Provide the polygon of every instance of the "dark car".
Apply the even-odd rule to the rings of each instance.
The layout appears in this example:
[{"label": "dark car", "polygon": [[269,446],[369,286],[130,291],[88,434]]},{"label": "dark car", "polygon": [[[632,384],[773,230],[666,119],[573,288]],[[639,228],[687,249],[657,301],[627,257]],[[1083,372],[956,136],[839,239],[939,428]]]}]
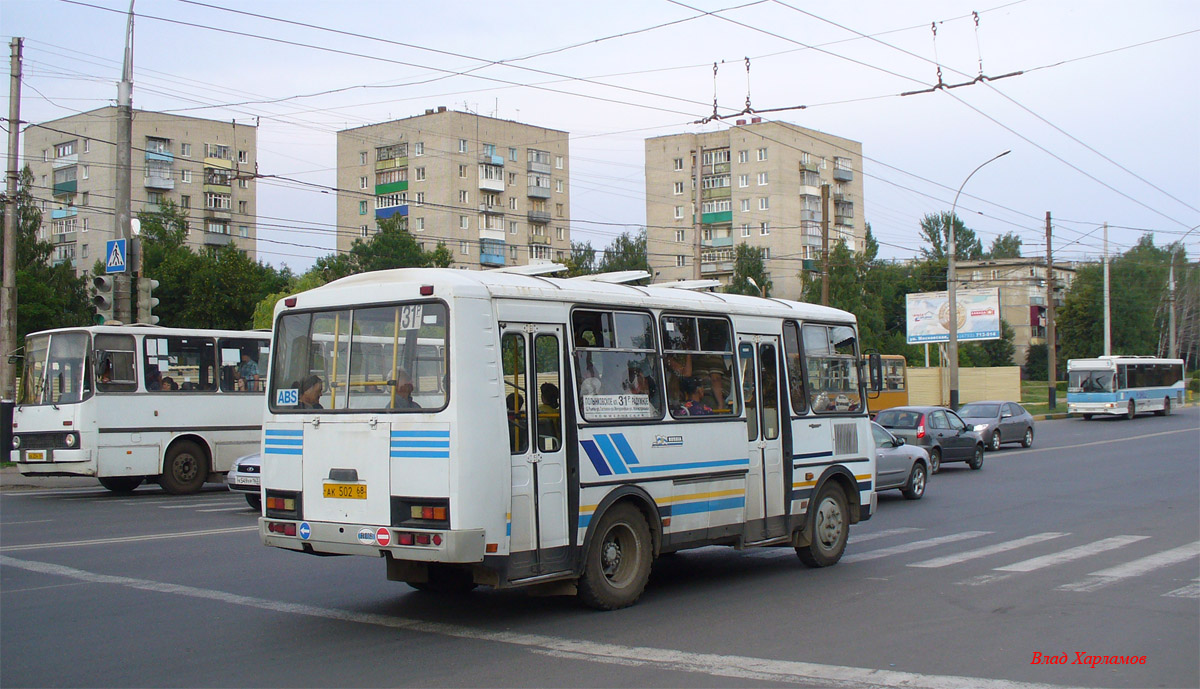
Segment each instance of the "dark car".
[{"label": "dark car", "polygon": [[920,499],[925,492],[929,470],[929,456],[927,451],[923,448],[907,444],[903,438],[898,438],[876,423],[872,423],[871,427],[876,447],[876,492],[891,489],[900,489],[905,498],[912,500]]},{"label": "dark car", "polygon": [[929,406],[907,406],[884,410],[875,417],[875,421],[898,437],[904,438],[907,443],[928,449],[930,460],[930,473],[937,474],[943,462],[964,461],[974,470],[981,469],[984,461],[984,444],[982,438],[976,433],[953,411],[945,407]]},{"label": "dark car", "polygon": [[963,405],[959,408],[957,413],[975,432],[979,433],[990,450],[998,450],[1003,442],[1020,442],[1026,449],[1032,445],[1034,432],[1034,419],[1026,410],[1017,403],[1005,401],[979,401]]}]

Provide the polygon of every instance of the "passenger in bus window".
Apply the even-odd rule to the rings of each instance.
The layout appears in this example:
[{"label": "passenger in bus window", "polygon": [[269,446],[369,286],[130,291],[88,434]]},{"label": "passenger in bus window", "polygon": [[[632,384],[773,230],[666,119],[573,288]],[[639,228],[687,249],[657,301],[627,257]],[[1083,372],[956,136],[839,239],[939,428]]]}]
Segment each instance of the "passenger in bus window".
[{"label": "passenger in bus window", "polygon": [[600,377],[597,371],[593,365],[591,353],[586,353],[586,363],[582,371],[581,376],[580,391],[583,396],[592,396],[600,394],[602,386]]},{"label": "passenger in bus window", "polygon": [[409,373],[403,369],[397,369],[395,377],[391,383],[394,387],[395,393],[393,408],[400,409],[421,408],[419,404],[413,400],[412,393],[414,389],[414,385],[411,377]]},{"label": "passenger in bus window", "polygon": [[712,408],[703,402],[704,389],[696,378],[691,377],[687,377],[681,380],[681,387],[686,397],[686,399],[680,411],[682,415],[692,416],[709,415],[713,413]]},{"label": "passenger in bus window", "polygon": [[238,374],[242,381],[247,391],[259,391],[259,372],[257,362],[253,360],[249,351],[243,350],[241,354],[241,363],[237,369]]},{"label": "passenger in bus window", "polygon": [[113,376],[113,364],[111,359],[105,358],[100,367],[100,373],[98,377],[99,382],[104,383],[108,383],[112,382]]},{"label": "passenger in bus window", "polygon": [[163,376],[161,379],[161,391],[178,391],[180,386],[169,376]]},{"label": "passenger in bus window", "polygon": [[319,400],[323,390],[323,383],[319,377],[315,375],[309,375],[300,382],[297,386],[300,390],[298,398],[298,407],[302,409],[324,409]]},{"label": "passenger in bus window", "polygon": [[147,369],[146,378],[146,389],[152,391],[156,391],[160,390],[162,386],[161,375],[160,371],[156,367]]}]

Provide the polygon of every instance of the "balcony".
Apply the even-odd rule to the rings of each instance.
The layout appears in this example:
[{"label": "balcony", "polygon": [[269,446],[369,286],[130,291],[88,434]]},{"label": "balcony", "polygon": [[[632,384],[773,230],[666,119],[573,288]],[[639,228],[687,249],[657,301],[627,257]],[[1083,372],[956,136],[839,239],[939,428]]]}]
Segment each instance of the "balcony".
[{"label": "balcony", "polygon": [[[232,218],[232,213],[230,208],[214,208],[206,207],[204,210],[204,214],[206,218],[214,219],[229,220]],[[157,204],[147,204],[146,208],[148,209],[160,210]]]},{"label": "balcony", "polygon": [[732,273],[734,268],[734,261],[718,261],[716,262],[702,262],[701,267],[701,275],[713,275],[727,273]]},{"label": "balcony", "polygon": [[835,225],[845,227],[852,228],[854,227],[853,216],[835,215]]},{"label": "balcony", "polygon": [[232,170],[233,164],[231,160],[223,158],[211,157],[207,157],[203,159],[203,166],[213,168]]},{"label": "balcony", "polygon": [[175,186],[173,179],[167,176],[159,175],[148,175],[144,177],[144,188],[164,190],[173,190]]},{"label": "balcony", "polygon": [[53,188],[53,196],[71,195],[77,193],[77,180],[69,180],[71,181],[59,182],[55,182]]},{"label": "balcony", "polygon": [[54,244],[65,244],[74,242],[76,239],[76,232],[72,231],[73,232],[66,232],[52,235]]},{"label": "balcony", "polygon": [[479,157],[479,162],[483,164],[492,165],[503,167],[505,162],[504,157],[499,155],[493,155],[481,154]]},{"label": "balcony", "polygon": [[478,188],[482,190],[497,192],[503,192],[505,189],[505,184],[502,173],[492,179],[481,174],[479,178]]},{"label": "balcony", "polygon": [[374,192],[376,196],[381,196],[396,193],[408,191],[408,181],[399,181],[386,184],[376,184]]},{"label": "balcony", "polygon": [[496,214],[504,214],[504,209],[501,203],[488,203],[484,202],[479,204],[479,210],[481,213]]},{"label": "balcony", "polygon": [[52,162],[52,169],[57,170],[63,168],[72,166],[77,164],[78,160],[78,154],[72,152],[72,154],[56,158]]},{"label": "balcony", "polygon": [[488,242],[498,242],[503,243],[506,238],[505,231],[501,228],[480,228],[478,236],[480,241],[485,244]]},{"label": "balcony", "polygon": [[837,168],[835,167],[833,171],[833,178],[838,181],[853,181],[853,170],[849,169]]},{"label": "balcony", "polygon": [[814,161],[808,162],[801,162],[799,165],[799,169],[803,171],[819,172],[819,167],[818,163]]},{"label": "balcony", "polygon": [[548,187],[528,186],[527,197],[536,198],[547,199],[551,198],[551,189]]},{"label": "balcony", "polygon": [[375,166],[375,170],[378,172],[401,167],[406,167],[408,164],[408,157],[406,156],[378,161]]},{"label": "balcony", "polygon": [[733,240],[732,236],[724,236],[722,237],[715,237],[711,239],[702,241],[702,246],[706,248],[713,247],[731,247],[733,244]]},{"label": "balcony", "polygon": [[549,223],[551,219],[551,215],[549,211],[535,210],[530,210],[527,214],[527,220],[531,223]]},{"label": "balcony", "polygon": [[506,265],[503,245],[501,245],[497,254],[495,249],[489,250],[481,247],[480,260],[481,265],[490,267]]},{"label": "balcony", "polygon": [[174,162],[174,157],[171,153],[147,150],[145,154],[145,162],[155,161],[164,162],[170,164]]},{"label": "balcony", "polygon": [[822,221],[822,213],[818,210],[809,210],[803,209],[800,211],[801,215],[801,221],[818,222]]},{"label": "balcony", "polygon": [[223,246],[231,244],[233,239],[232,235],[222,233],[210,232],[205,232],[203,238],[203,244],[206,246]]},{"label": "balcony", "polygon": [[703,189],[701,195],[702,200],[719,199],[731,198],[731,189],[728,187],[718,187],[720,188]]},{"label": "balcony", "polygon": [[532,233],[528,235],[530,244],[541,245],[550,245],[550,240],[548,236],[543,234],[534,234]]},{"label": "balcony", "polygon": [[820,186],[806,185],[801,185],[799,192],[801,196],[808,196],[821,197],[821,190]]},{"label": "balcony", "polygon": [[701,213],[701,224],[715,224],[732,222],[732,211],[718,211],[720,212],[706,213]]},{"label": "balcony", "polygon": [[407,217],[409,208],[407,204],[406,205],[396,206],[385,208],[377,208],[375,212],[376,221],[395,216]]},{"label": "balcony", "polygon": [[731,163],[729,161],[703,166],[702,170],[706,173],[717,174],[728,173],[731,168]]},{"label": "balcony", "polygon": [[550,174],[552,170],[551,163],[547,160],[545,163],[532,161],[529,161],[527,168],[527,172],[532,172],[546,174]]},{"label": "balcony", "polygon": [[73,206],[63,209],[51,209],[51,219],[56,220],[69,217],[73,217],[77,215],[77,208]]}]

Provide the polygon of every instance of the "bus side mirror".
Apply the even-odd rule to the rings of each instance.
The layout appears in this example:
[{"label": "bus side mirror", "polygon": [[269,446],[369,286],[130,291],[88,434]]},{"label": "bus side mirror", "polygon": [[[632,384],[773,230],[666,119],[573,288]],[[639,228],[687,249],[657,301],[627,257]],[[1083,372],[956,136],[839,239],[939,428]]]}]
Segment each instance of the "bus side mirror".
[{"label": "bus side mirror", "polygon": [[880,354],[876,352],[868,355],[868,363],[870,387],[871,391],[878,393],[882,390],[883,384],[882,358]]}]

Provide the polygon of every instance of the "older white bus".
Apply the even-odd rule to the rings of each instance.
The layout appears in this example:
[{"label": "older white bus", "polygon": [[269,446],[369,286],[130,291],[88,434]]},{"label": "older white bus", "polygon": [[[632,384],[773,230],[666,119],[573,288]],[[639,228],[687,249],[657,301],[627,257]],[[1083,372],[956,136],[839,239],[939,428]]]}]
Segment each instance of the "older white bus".
[{"label": "older white bus", "polygon": [[[351,276],[284,300],[277,306],[263,445],[261,540],[267,545],[320,555],[353,554],[385,558],[388,578],[433,592],[535,586],[549,593],[576,593],[593,608],[610,609],[631,605],[642,594],[655,556],[705,545],[790,547],[809,566],[832,566],[843,554],[850,524],[869,518],[875,509],[874,456],[852,313],[807,304],[660,286],[642,287],[611,282],[612,276],[560,279],[512,271],[473,272],[437,269],[404,269]],[[356,362],[362,341],[387,368]]]},{"label": "older white bus", "polygon": [[269,355],[269,333],[262,331],[191,330],[138,325],[110,325],[34,332],[26,337],[23,373],[14,415],[11,457],[23,475],[62,476],[95,476],[105,488],[118,492],[130,492],[147,479],[156,481],[169,493],[197,492],[207,480],[219,481],[236,458],[260,447],[265,377]]}]

